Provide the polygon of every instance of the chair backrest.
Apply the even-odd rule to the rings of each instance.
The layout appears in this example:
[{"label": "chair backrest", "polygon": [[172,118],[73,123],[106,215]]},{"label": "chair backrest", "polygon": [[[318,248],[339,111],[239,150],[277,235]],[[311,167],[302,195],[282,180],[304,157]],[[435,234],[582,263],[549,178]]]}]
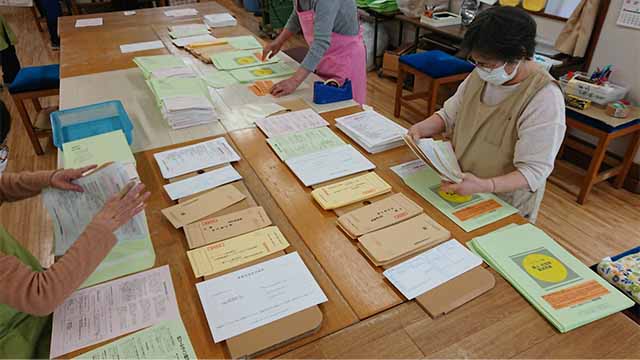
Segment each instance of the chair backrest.
[{"label": "chair backrest", "polygon": [[0,100],[0,145],[5,144],[7,138],[11,127],[11,116],[4,102]]}]

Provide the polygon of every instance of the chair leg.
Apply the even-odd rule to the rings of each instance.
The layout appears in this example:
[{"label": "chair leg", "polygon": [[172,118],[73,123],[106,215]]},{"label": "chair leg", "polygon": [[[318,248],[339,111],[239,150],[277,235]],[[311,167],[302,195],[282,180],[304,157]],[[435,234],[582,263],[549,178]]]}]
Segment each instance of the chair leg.
[{"label": "chair leg", "polygon": [[34,129],[27,111],[22,100],[14,98],[14,102],[21,118],[26,131],[28,136],[37,155],[42,155],[44,152],[40,143],[37,135]]},{"label": "chair leg", "polygon": [[436,79],[432,79],[430,90],[429,98],[428,102],[427,117],[431,116],[435,111],[436,109],[438,92],[440,84],[438,80]]},{"label": "chair leg", "polygon": [[402,94],[404,86],[404,82],[406,77],[406,72],[401,64],[398,74],[397,78],[395,98],[394,109],[394,116],[399,117],[401,112],[402,98]]},{"label": "chair leg", "polygon": [[623,160],[623,166],[620,172],[617,176],[614,182],[614,188],[621,188],[624,184],[624,182],[633,162],[633,159],[638,150],[640,146],[640,130],[636,131],[628,147]]},{"label": "chair leg", "polygon": [[42,25],[40,19],[41,17],[37,10],[35,5],[31,7],[31,10],[35,20],[39,32],[44,32],[44,29]]},{"label": "chair leg", "polygon": [[40,102],[38,98],[33,98],[32,100],[31,98],[36,114],[40,112],[42,109]]},{"label": "chair leg", "polygon": [[598,144],[592,155],[592,159],[586,175],[585,176],[577,201],[580,205],[585,204],[586,198],[592,189],[604,158],[609,144],[611,140],[609,136],[600,137]]}]

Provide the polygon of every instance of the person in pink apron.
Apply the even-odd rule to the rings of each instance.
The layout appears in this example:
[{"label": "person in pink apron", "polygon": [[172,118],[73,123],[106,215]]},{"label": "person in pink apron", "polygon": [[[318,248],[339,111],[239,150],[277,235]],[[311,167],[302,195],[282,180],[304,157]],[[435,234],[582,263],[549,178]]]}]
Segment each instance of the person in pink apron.
[{"label": "person in pink apron", "polygon": [[310,48],[300,67],[292,77],[276,84],[270,92],[275,96],[283,96],[294,92],[310,73],[314,72],[324,79],[335,79],[342,85],[347,78],[351,81],[352,85],[354,100],[361,104],[366,102],[366,52],[357,14],[357,8],[354,0],[295,0],[294,5],[294,10],[285,28],[276,39],[263,49],[263,59],[268,58],[278,53],[286,41],[296,33],[302,32]]}]

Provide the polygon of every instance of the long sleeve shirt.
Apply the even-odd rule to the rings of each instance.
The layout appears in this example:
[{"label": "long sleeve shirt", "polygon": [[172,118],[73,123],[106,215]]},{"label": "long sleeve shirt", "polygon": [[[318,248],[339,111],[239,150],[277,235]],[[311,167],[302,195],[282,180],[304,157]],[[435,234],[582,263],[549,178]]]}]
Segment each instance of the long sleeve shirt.
[{"label": "long sleeve shirt", "polygon": [[[314,25],[314,39],[306,56],[301,65],[306,69],[311,72],[315,71],[317,66],[331,44],[331,35],[333,32],[345,35],[357,35],[359,32],[359,24],[356,4],[354,0],[296,0],[293,6],[297,3],[300,11],[315,10]],[[295,8],[286,25],[286,29],[294,33],[301,33],[301,28],[300,22]]]},{"label": "long sleeve shirt", "polygon": [[[563,141],[566,128],[563,94],[557,85],[551,83],[539,91],[531,100],[517,121],[518,131],[518,138],[515,149],[513,163],[515,167],[526,179],[531,191],[535,191],[542,187],[553,170],[555,158]],[[448,99],[437,113],[444,120],[447,135],[451,135],[455,126],[457,116],[461,106],[465,87],[468,81],[468,77],[459,87],[454,96]],[[518,84],[507,86],[500,86],[487,83],[481,100],[486,104],[492,106],[501,102],[513,92],[517,90]]]},{"label": "long sleeve shirt", "polygon": [[[15,257],[0,252],[0,303],[6,304],[19,311],[39,316],[43,316],[51,313],[74,291],[88,278],[116,243],[116,237],[110,230],[92,222],[86,227],[84,231],[63,257],[47,270],[41,272],[35,271]],[[0,204],[5,201],[15,201],[37,195],[44,188],[49,186],[53,171],[42,171],[30,173],[6,173],[0,176]]]}]

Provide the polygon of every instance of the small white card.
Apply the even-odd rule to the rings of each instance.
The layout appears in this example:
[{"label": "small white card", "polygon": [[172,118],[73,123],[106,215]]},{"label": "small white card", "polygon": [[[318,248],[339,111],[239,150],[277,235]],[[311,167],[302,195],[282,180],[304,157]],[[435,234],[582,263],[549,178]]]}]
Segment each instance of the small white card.
[{"label": "small white card", "polygon": [[411,300],[420,295],[482,264],[482,259],[470,251],[456,240],[452,239],[400,264],[390,268],[383,273],[386,278],[409,300]]},{"label": "small white card", "polygon": [[194,16],[198,14],[197,10],[193,8],[188,8],[184,9],[177,9],[164,11],[165,15],[171,17],[173,17]]},{"label": "small white card", "polygon": [[98,26],[102,26],[103,24],[103,18],[90,18],[86,19],[80,19],[76,20],[75,26],[76,28],[85,27]]},{"label": "small white card", "polygon": [[122,53],[128,53],[148,50],[164,48],[164,44],[159,40],[154,41],[144,42],[135,43],[120,45],[120,49]]},{"label": "small white card", "polygon": [[172,200],[176,200],[182,198],[204,191],[215,188],[228,183],[242,179],[242,176],[230,165],[180,181],[164,185],[165,189]]},{"label": "small white card", "polygon": [[191,44],[198,43],[203,43],[215,41],[217,39],[213,36],[209,35],[205,34],[206,35],[199,35],[181,38],[179,39],[172,39],[172,41],[176,46],[180,47],[184,47]]},{"label": "small white card", "polygon": [[130,11],[125,11],[123,12],[124,16],[128,16],[135,15],[136,13],[136,11],[132,10],[128,10]]}]

